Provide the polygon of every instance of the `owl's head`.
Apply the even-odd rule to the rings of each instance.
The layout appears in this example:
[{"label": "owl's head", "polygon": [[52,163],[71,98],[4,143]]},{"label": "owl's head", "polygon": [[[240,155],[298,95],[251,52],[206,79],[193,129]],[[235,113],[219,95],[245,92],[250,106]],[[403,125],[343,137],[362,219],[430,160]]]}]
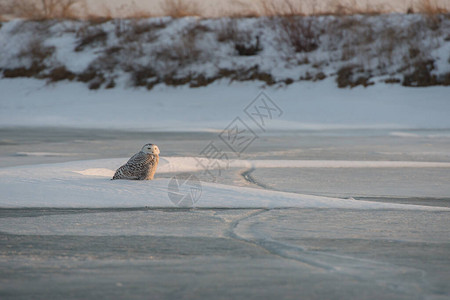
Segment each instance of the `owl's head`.
[{"label": "owl's head", "polygon": [[160,154],[160,150],[159,150],[158,146],[157,146],[153,144],[147,144],[143,146],[141,150],[143,152],[149,154],[159,155]]}]

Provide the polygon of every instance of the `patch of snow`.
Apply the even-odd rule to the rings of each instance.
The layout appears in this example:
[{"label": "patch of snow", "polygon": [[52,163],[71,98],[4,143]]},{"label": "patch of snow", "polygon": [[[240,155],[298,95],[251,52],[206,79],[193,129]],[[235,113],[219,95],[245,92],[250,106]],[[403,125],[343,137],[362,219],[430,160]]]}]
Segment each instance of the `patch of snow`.
[{"label": "patch of snow", "polygon": [[[198,157],[170,157],[162,158],[161,156],[157,173],[176,173],[199,172],[204,170],[203,166],[208,165],[210,169],[217,168],[224,168],[225,165],[229,168],[324,168],[422,168],[450,168],[450,163],[444,162],[428,162],[406,161],[359,161],[337,160],[232,160],[228,161],[224,160],[210,160],[206,158]],[[115,169],[127,161],[127,158],[108,159],[101,160],[102,164],[112,166],[112,168],[89,168],[73,171],[82,175],[90,176],[113,177]],[[96,161],[86,161],[86,164],[90,163],[96,164]],[[77,162],[80,166],[85,164],[84,162]]]},{"label": "patch of snow", "polygon": [[[113,90],[89,91],[82,83],[62,82],[54,86],[44,84],[41,80],[31,79],[1,79],[0,84],[1,95],[0,106],[0,127],[21,126],[50,126],[84,128],[109,128],[125,130],[160,131],[221,131],[238,115],[250,126],[256,130],[257,126],[242,111],[259,93],[260,87],[253,82],[226,84],[218,82],[205,87],[193,89],[186,87],[172,88],[157,86],[150,92],[140,89],[130,89],[118,87]],[[376,128],[400,130],[422,128],[450,128],[448,88],[440,86],[424,88],[405,88],[401,86],[378,85],[367,88],[338,89],[331,78],[320,82],[301,82],[292,84],[287,88],[266,88],[265,92],[285,113],[279,118],[270,120],[267,126],[268,130],[285,129],[289,130],[304,129],[308,130]]]},{"label": "patch of snow", "polygon": [[92,169],[87,169],[79,171],[74,171],[72,172],[87,176],[95,176],[112,178],[114,175],[115,171],[113,170],[102,168],[90,168]]},{"label": "patch of snow", "polygon": [[397,137],[416,138],[421,136],[415,133],[405,132],[397,131],[393,131],[395,132],[390,132],[389,135]]},{"label": "patch of snow", "polygon": [[[110,172],[122,164],[123,159],[105,159],[99,160],[74,162],[54,164],[16,167],[0,169],[0,189],[2,193],[0,200],[0,207],[94,207],[174,207],[168,196],[168,185],[171,179],[156,179],[152,181],[141,181],[109,180]],[[297,194],[223,185],[212,183],[202,183],[202,196],[195,206],[200,207],[244,208],[251,207],[269,208],[280,207],[348,208],[357,209],[395,209],[418,210],[447,210],[446,208],[372,202]],[[185,158],[170,159],[166,157],[162,162],[160,172],[179,170],[184,170],[182,163],[189,160]],[[272,161],[271,168],[276,164]]]}]

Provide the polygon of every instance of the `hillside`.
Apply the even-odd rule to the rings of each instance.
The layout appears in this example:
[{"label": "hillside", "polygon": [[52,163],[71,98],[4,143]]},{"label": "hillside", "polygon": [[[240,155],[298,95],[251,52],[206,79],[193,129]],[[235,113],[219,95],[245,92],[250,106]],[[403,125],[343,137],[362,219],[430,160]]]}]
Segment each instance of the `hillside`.
[{"label": "hillside", "polygon": [[32,77],[54,83],[65,80],[84,82],[89,89],[114,88],[119,85],[126,87],[144,87],[151,91],[155,85],[162,84],[171,86],[186,85],[193,87],[206,86],[216,81],[258,81],[267,86],[286,86],[299,81],[317,81],[331,77],[339,87],[369,86],[380,82],[412,86],[450,85],[450,19],[448,15],[388,14],[371,16],[354,15],[350,16],[274,17],[205,19],[191,17],[181,18],[120,19],[104,21],[24,21],[18,20],[2,23],[0,30],[0,70],[2,78]]}]

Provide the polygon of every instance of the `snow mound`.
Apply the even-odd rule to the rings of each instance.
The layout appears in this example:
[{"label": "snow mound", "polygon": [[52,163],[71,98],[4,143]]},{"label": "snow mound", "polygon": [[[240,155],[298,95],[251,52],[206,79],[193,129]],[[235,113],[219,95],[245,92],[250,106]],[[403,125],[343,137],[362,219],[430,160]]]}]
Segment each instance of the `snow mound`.
[{"label": "snow mound", "polygon": [[114,175],[114,171],[109,169],[101,168],[91,168],[93,169],[88,169],[80,171],[73,171],[76,173],[87,176],[94,176],[107,177],[111,177]]},{"label": "snow mound", "polygon": [[[25,166],[0,169],[0,189],[2,193],[0,200],[0,207],[6,208],[21,207],[97,208],[116,207],[176,207],[168,195],[170,179],[158,179],[151,181],[127,181],[121,180],[113,181],[109,180],[115,169],[123,163],[123,159],[104,159],[102,160],[82,161],[43,165]],[[297,194],[231,186],[213,183],[201,183],[201,197],[194,206],[198,207],[237,208],[275,208],[279,207],[324,208],[378,209],[431,210],[447,210],[446,208],[372,202]],[[159,173],[176,172],[193,169],[192,158],[162,158]],[[242,160],[242,164],[252,164]],[[276,164],[272,162],[272,167]]]},{"label": "snow mound", "polygon": [[[217,160],[212,160],[208,161],[206,158],[196,157],[172,157],[168,158],[160,158],[160,162],[158,168],[158,173],[171,173],[198,172],[203,170],[203,166],[210,164],[210,168],[226,166],[230,168],[367,168],[450,168],[450,163],[446,162],[427,162],[405,161],[354,161],[332,160],[235,160],[231,161]],[[90,168],[86,169],[72,171],[82,175],[89,176],[112,177],[115,171],[113,169],[99,168]],[[127,159],[111,159],[108,163],[120,166],[121,163],[125,163]]]}]

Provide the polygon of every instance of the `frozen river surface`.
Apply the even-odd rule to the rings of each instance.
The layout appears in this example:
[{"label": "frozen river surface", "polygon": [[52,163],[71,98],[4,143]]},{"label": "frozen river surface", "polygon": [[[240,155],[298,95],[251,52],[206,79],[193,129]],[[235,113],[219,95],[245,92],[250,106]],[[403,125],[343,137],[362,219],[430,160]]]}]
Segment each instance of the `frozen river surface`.
[{"label": "frozen river surface", "polygon": [[[450,168],[420,165],[425,162],[450,163],[450,140],[448,131],[388,132],[390,131],[333,131],[269,133],[255,141],[239,159],[260,160],[354,161],[411,162],[411,167],[405,167],[345,167],[273,168],[230,168],[217,181],[223,185],[333,197],[375,201],[387,206],[372,209],[298,207],[178,208],[163,207],[105,208],[0,208],[0,299],[110,299],[114,298],[181,299],[448,299],[450,295],[450,211]],[[208,143],[217,139],[216,133],[132,133],[96,130],[48,129],[2,129],[0,141],[0,167],[8,167],[80,160],[131,156],[143,143],[152,142],[158,144],[164,156],[197,156]],[[159,179],[169,178],[175,174],[159,174]],[[411,205],[391,208],[389,203]]]}]

